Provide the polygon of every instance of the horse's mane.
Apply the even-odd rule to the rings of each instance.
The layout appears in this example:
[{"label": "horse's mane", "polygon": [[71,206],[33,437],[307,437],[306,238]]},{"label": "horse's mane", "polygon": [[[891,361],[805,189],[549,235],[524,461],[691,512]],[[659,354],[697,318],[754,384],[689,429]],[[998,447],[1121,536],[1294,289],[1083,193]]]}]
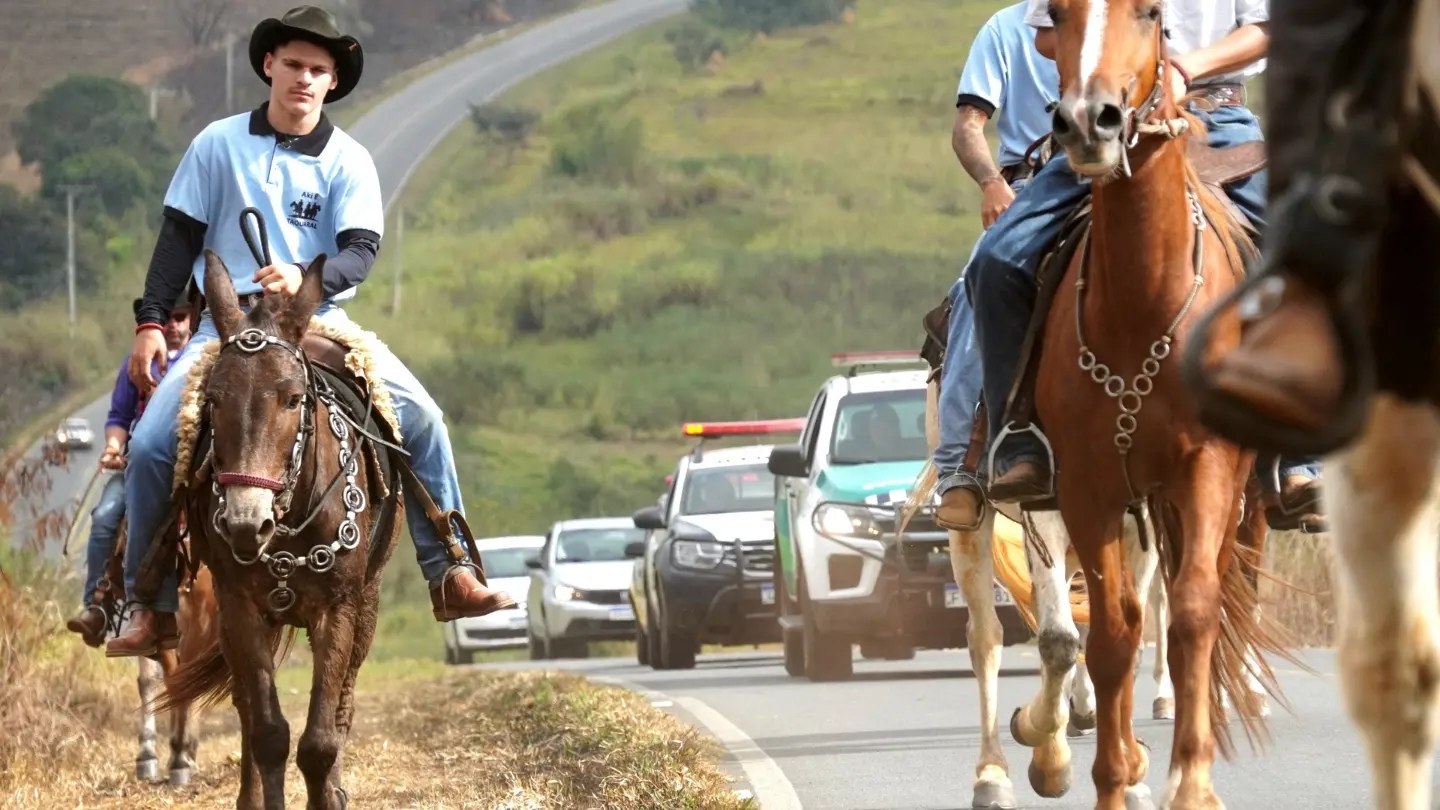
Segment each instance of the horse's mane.
[{"label": "horse's mane", "polygon": [[1190,138],[1204,139],[1209,134],[1201,119],[1179,106],[1179,117],[1187,122],[1187,130],[1176,139],[1180,144],[1187,186],[1196,193],[1203,213],[1212,231],[1220,243],[1228,264],[1238,277],[1242,275],[1246,257],[1252,257],[1258,254],[1249,223],[1237,217],[1228,203],[1217,196],[1213,188],[1201,181],[1198,171],[1184,150]]}]

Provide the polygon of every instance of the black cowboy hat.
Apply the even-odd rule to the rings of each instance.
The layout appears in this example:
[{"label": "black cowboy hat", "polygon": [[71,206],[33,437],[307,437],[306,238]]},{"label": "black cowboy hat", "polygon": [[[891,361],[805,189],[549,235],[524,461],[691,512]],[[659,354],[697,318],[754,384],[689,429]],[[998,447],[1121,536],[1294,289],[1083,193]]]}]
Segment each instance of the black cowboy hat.
[{"label": "black cowboy hat", "polygon": [[313,6],[299,6],[288,11],[279,19],[269,18],[262,21],[254,29],[249,46],[249,58],[255,72],[268,86],[272,82],[264,73],[265,54],[273,52],[279,43],[298,39],[313,43],[329,50],[336,63],[336,87],[325,96],[325,103],[338,101],[350,93],[358,83],[363,69],[363,50],[356,38],[340,33],[335,17],[329,11]]}]

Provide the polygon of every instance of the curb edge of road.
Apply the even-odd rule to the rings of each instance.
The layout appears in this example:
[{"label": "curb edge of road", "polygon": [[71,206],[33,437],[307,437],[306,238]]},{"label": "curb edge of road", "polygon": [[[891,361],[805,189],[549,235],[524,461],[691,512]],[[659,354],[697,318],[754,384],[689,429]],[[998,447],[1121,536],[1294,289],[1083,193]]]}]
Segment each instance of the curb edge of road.
[{"label": "curb edge of road", "polygon": [[742,770],[749,784],[756,804],[763,810],[800,810],[802,805],[792,784],[777,763],[757,745],[751,737],[722,714],[699,699],[686,696],[677,698],[623,678],[583,673],[583,677],[596,683],[616,686],[640,694],[658,708],[677,706],[698,721],[710,735],[719,741],[729,755]]}]

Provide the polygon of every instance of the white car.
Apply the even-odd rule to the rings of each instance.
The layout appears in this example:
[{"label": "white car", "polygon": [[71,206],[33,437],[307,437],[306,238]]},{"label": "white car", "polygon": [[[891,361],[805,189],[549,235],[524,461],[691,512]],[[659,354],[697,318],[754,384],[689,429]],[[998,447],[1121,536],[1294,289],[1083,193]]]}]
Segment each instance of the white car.
[{"label": "white car", "polygon": [[532,571],[528,597],[528,640],[531,660],[565,657],[587,657],[590,641],[634,639],[635,614],[628,592],[635,558],[643,554],[644,531],[635,527],[631,516],[566,520],[555,523],[546,537],[538,557],[527,562]]},{"label": "white car", "polygon": [[68,448],[86,449],[93,446],[94,434],[88,420],[83,417],[70,417],[65,419],[57,429],[55,436],[57,443]]},{"label": "white car", "polygon": [[526,598],[530,580],[527,560],[534,559],[544,542],[545,537],[535,535],[486,538],[476,540],[489,586],[493,589],[503,591],[516,601],[517,608],[498,611],[482,617],[463,618],[448,622],[443,627],[446,662],[450,664],[469,664],[476,651],[521,647],[526,646]]}]

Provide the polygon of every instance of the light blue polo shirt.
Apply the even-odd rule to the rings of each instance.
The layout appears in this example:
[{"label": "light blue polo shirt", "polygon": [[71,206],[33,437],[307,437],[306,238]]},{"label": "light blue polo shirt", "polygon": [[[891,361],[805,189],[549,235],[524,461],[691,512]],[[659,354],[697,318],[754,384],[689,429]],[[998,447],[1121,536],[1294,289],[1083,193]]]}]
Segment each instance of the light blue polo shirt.
[{"label": "light blue polo shirt", "polygon": [[[309,265],[321,252],[332,257],[339,251],[336,235],[355,228],[383,235],[384,215],[379,182],[372,158],[363,146],[323,117],[315,131],[305,136],[278,139],[262,108],[214,122],[197,135],[181,159],[163,203],[206,225],[204,245],[222,257],[240,296],[261,291],[252,279],[258,266],[238,227],[241,210],[255,206],[265,218],[273,263]],[[203,252],[192,267],[195,283],[203,291],[205,266]],[[351,287],[330,298],[336,302],[353,298],[357,289]]]},{"label": "light blue polo shirt", "polygon": [[1055,63],[1040,54],[1034,47],[1035,30],[1026,23],[1026,2],[1020,2],[994,13],[979,31],[973,43],[957,89],[957,100],[965,102],[967,96],[989,105],[991,117],[1000,112],[996,125],[999,144],[999,162],[1002,167],[1020,162],[1029,146],[1052,131],[1052,117],[1045,107],[1058,99],[1060,81]]}]

